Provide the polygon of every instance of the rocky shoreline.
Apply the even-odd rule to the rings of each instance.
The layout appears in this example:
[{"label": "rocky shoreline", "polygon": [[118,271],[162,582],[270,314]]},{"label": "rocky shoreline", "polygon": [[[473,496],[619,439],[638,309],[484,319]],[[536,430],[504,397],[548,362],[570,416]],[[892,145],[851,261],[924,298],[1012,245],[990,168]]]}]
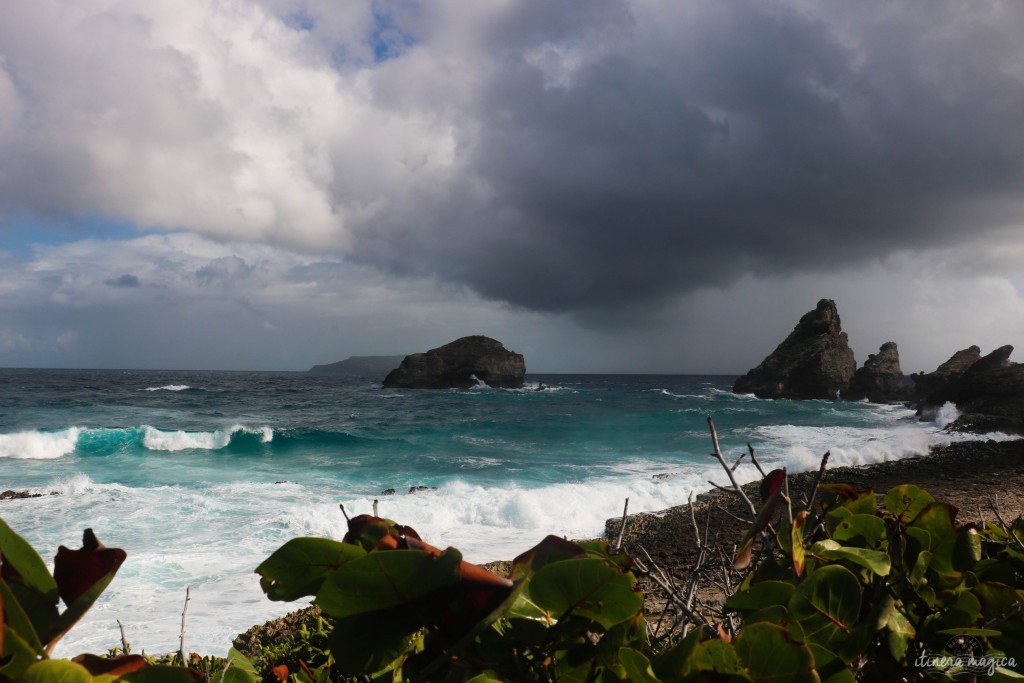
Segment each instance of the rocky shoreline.
[{"label": "rocky shoreline", "polygon": [[[998,504],[1004,519],[1012,519],[1024,514],[1024,440],[998,441],[963,441],[934,449],[927,455],[854,467],[827,468],[823,480],[827,483],[846,483],[858,489],[871,489],[881,497],[890,487],[910,482],[928,491],[938,500],[952,504],[959,509],[959,522],[979,519],[994,520],[996,515],[987,507],[990,500]],[[665,510],[628,515],[622,546],[629,553],[642,556],[644,550],[669,574],[683,576],[695,561],[696,551],[689,504],[683,504]],[[714,490],[695,497],[693,508],[702,530],[710,512],[710,536],[728,549],[740,540],[748,526],[735,518],[748,514],[737,496],[722,491]],[[316,614],[308,608],[251,628],[235,640],[235,647],[248,654],[256,654],[260,646],[282,642],[295,632],[304,620]],[[809,493],[817,473],[806,472],[790,475],[790,491],[796,500]],[[663,610],[656,593],[643,584],[648,616],[656,615]],[[618,537],[621,516],[606,521],[605,537],[613,541]],[[486,565],[502,575],[509,569],[507,562]],[[755,501],[759,481],[743,487]],[[706,601],[713,602],[720,596],[702,595]]]}]

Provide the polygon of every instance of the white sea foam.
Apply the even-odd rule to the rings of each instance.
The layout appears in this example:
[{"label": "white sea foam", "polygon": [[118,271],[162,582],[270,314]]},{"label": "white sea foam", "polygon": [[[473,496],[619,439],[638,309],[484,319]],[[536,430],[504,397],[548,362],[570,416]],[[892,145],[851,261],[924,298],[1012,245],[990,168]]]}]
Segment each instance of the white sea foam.
[{"label": "white sea foam", "polygon": [[152,392],[159,391],[175,391],[173,392],[188,390],[192,388],[191,386],[187,385],[165,385],[167,386],[155,387],[149,387],[142,390]]},{"label": "white sea foam", "polygon": [[31,431],[18,432],[10,434],[0,434],[0,457],[24,459],[51,459],[58,458],[71,453],[75,450],[81,430],[77,427],[70,428],[53,432]]},{"label": "white sea foam", "polygon": [[215,450],[225,448],[231,441],[233,435],[243,433],[258,434],[263,443],[270,443],[273,438],[273,428],[266,426],[252,428],[240,425],[235,425],[227,429],[207,432],[165,431],[147,425],[142,427],[143,431],[143,446],[149,450],[170,451],[177,451],[189,449],[196,449]]}]

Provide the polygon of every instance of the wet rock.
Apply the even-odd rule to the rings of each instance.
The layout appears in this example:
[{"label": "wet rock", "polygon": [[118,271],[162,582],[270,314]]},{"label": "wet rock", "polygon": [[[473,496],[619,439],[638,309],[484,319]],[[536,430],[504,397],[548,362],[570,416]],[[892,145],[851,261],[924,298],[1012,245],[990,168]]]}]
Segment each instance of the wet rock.
[{"label": "wet rock", "polygon": [[973,345],[965,349],[957,351],[945,362],[938,366],[936,370],[930,373],[917,373],[910,376],[914,386],[913,397],[914,401],[921,401],[942,389],[960,377],[981,358],[980,347]]},{"label": "wet rock", "polygon": [[851,400],[867,399],[872,402],[881,403],[898,402],[909,398],[909,390],[904,384],[904,378],[900,365],[898,349],[896,343],[889,341],[880,347],[879,353],[870,355],[862,367],[856,370],[848,391],[843,396]]},{"label": "wet rock", "polygon": [[853,352],[849,346],[847,334],[842,331],[839,315],[834,301],[822,298],[815,309],[804,315],[790,334],[761,364],[736,380],[733,389],[734,393],[751,393],[761,398],[816,399],[835,399],[846,392],[857,368]]},{"label": "wet rock", "polygon": [[461,338],[443,346],[423,353],[417,353],[406,356],[399,367],[391,371],[383,381],[386,388],[413,388],[430,389],[471,388],[482,382],[488,386],[499,388],[521,388],[524,382],[525,364],[523,356],[508,350],[499,341],[480,335]]}]

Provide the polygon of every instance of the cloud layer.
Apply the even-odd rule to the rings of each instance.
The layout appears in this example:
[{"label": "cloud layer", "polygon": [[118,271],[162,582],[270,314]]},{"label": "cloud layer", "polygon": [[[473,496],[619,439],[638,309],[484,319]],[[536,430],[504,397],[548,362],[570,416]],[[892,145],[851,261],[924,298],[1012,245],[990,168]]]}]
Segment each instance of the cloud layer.
[{"label": "cloud layer", "polygon": [[340,254],[397,274],[438,277],[525,308],[605,317],[741,278],[837,269],[900,250],[1018,237],[1024,208],[1024,130],[1018,123],[1024,107],[1024,6],[1013,1],[833,3],[737,0],[683,3],[654,0],[573,0],[563,3],[362,2],[158,0],[147,4],[93,0],[68,8],[55,0],[41,0],[12,7],[0,24],[0,211],[9,221],[27,212],[68,218],[102,215],[138,224]]}]

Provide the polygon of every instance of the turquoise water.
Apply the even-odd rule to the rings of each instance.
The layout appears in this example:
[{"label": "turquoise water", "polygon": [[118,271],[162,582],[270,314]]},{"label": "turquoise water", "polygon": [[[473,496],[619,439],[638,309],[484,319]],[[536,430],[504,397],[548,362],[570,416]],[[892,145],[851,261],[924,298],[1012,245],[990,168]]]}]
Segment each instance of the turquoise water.
[{"label": "turquoise water", "polygon": [[[286,539],[303,535],[343,536],[340,502],[351,513],[369,512],[378,498],[382,514],[412,526],[433,545],[459,547],[472,562],[511,558],[549,533],[578,537],[598,536],[607,518],[620,515],[626,496],[632,511],[664,509],[708,488],[707,479],[724,480],[712,458],[706,417],[714,417],[725,451],[734,458],[751,443],[764,463],[803,470],[816,467],[824,450],[832,450],[832,465],[864,463],[924,453],[930,444],[949,440],[934,423],[920,423],[903,407],[824,401],[766,401],[730,393],[733,376],[530,376],[525,390],[412,391],[383,389],[378,382],[292,373],[0,370],[0,486],[62,495],[0,502],[0,516],[51,559],[58,545],[78,546],[83,527],[91,526],[104,544],[125,548],[129,558],[99,605],[62,644],[59,654],[102,650],[118,642],[117,618],[136,647],[155,652],[176,649],[185,586],[190,584],[189,649],[223,655],[232,636],[255,623],[297,607],[264,600],[252,569]],[[740,466],[741,477],[752,478],[752,468]],[[415,486],[432,487],[415,494],[405,493]]]}]

